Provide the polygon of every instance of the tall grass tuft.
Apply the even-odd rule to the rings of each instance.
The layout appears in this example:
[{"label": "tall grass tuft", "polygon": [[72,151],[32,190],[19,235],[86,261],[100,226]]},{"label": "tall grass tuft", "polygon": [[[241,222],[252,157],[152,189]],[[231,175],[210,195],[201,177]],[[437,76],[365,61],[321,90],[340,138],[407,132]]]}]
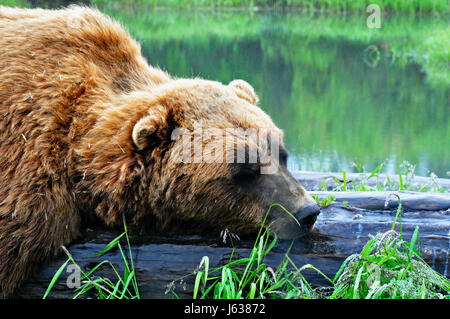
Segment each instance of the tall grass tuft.
[{"label": "tall grass tuft", "polygon": [[[75,293],[72,297],[73,300],[81,297],[90,298],[93,292],[96,299],[140,299],[130,242],[126,225],[124,218],[124,232],[113,240],[102,250],[90,257],[97,257],[103,255],[113,249],[119,249],[121,254],[124,266],[124,272],[122,276],[114,265],[109,260],[104,260],[88,271],[84,271],[76,262],[67,249],[63,246],[62,248],[68,257],[67,261],[60,267],[53,277],[42,299],[46,299],[60,275],[70,262],[78,269],[81,275],[81,283],[80,287],[76,288]],[[96,271],[103,266],[110,266],[114,272],[117,278],[114,282],[108,278],[99,277],[95,276]],[[120,242],[120,241],[124,236],[128,247],[129,261]]]},{"label": "tall grass tuft", "polygon": [[[386,160],[378,165],[370,174],[364,172],[361,166],[358,167],[359,177],[358,181],[349,181],[348,182],[345,169],[343,172],[343,180],[341,181],[335,178],[331,178],[337,185],[330,190],[335,191],[403,191],[405,190],[423,192],[438,192],[442,193],[449,192],[449,190],[441,186],[437,180],[437,176],[433,173],[430,173],[430,177],[428,182],[420,185],[414,182],[416,166],[404,160],[401,164],[397,165],[398,182],[391,180],[388,175],[383,183],[379,180],[379,175],[386,161]],[[326,182],[324,179],[322,183],[317,190],[327,190]],[[376,183],[372,185],[369,185],[369,179],[376,179]]]},{"label": "tall grass tuft", "polygon": [[[403,238],[401,220],[401,203],[399,195],[395,195],[399,200],[399,204],[394,222],[391,229],[384,233],[379,233],[370,239],[359,254],[352,255],[347,258],[334,278],[334,291],[329,298],[360,299],[429,299],[433,298],[444,299],[450,299],[450,281],[435,271],[420,257],[419,230],[417,226],[409,242]],[[398,219],[399,231],[394,230]]]},{"label": "tall grass tuft", "polygon": [[[419,228],[416,228],[410,241],[403,239],[401,219],[401,199],[396,195],[400,201],[393,224],[390,230],[384,233],[379,233],[371,237],[360,253],[351,255],[345,260],[332,280],[315,267],[308,264],[299,268],[292,262],[287,253],[278,267],[274,270],[264,263],[264,258],[276,244],[277,238],[274,234],[270,242],[270,234],[266,231],[258,236],[249,257],[230,262],[223,266],[210,270],[208,257],[204,256],[196,273],[193,298],[232,299],[244,299],[263,298],[267,299],[294,298],[367,299],[423,299],[428,298],[450,299],[450,281],[435,271],[420,257]],[[330,288],[332,292],[325,295],[318,289],[313,289],[301,272],[307,269],[313,269],[330,282]],[[398,231],[394,230],[398,224]]]},{"label": "tall grass tuft", "polygon": [[[265,258],[277,243],[277,236],[264,229],[268,213],[275,203],[269,208],[252,249],[248,257],[236,259],[233,237],[228,231],[223,233],[230,238],[233,249],[228,263],[212,269],[208,255],[203,257],[198,268],[191,274],[186,275],[182,279],[193,276],[194,284],[193,299],[288,299],[292,298],[315,299],[426,299],[433,298],[450,299],[450,280],[433,270],[420,256],[419,228],[417,226],[409,242],[402,236],[401,201],[399,196],[394,194],[398,199],[399,204],[392,227],[386,232],[371,237],[360,253],[348,256],[332,280],[313,265],[307,264],[298,268],[289,256],[292,243],[279,265],[274,269],[265,263]],[[114,248],[118,248],[123,258],[125,271],[122,277],[109,260],[104,260],[89,271],[83,271],[68,251],[63,248],[68,257],[67,261],[60,267],[53,277],[43,298],[46,298],[64,269],[71,262],[79,269],[82,276],[82,284],[71,298],[88,297],[88,291],[96,292],[95,297],[101,299],[136,299],[140,298],[127,230],[125,225],[125,232],[112,241],[101,251],[93,256],[100,256]],[[324,289],[312,288],[303,274],[306,269],[314,270],[329,282],[329,286]],[[115,283],[108,278],[94,277],[94,272],[103,265],[110,265],[117,277]],[[130,260],[129,262],[120,243],[121,237],[125,237],[128,246]],[[167,289],[178,299],[178,296],[171,286]]]},{"label": "tall grass tuft", "polygon": [[[212,269],[209,266],[209,258],[204,256],[199,267],[196,271],[193,296],[194,299],[248,299],[263,298],[270,299],[281,298],[286,299],[298,297],[314,297],[315,293],[301,273],[301,271],[307,268],[316,269],[312,266],[308,265],[294,271],[288,268],[293,263],[287,254],[276,270],[264,263],[264,259],[270,252],[277,242],[277,236],[263,229],[270,209],[278,204],[272,204],[264,218],[263,224],[260,230],[249,257],[233,260],[230,256],[230,261],[226,265]],[[235,251],[234,243],[233,246],[232,257]]]}]

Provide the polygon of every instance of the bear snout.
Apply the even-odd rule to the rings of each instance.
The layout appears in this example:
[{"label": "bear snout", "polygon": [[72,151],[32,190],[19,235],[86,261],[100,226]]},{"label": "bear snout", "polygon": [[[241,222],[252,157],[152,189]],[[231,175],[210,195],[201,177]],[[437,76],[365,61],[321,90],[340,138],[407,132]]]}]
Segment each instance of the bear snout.
[{"label": "bear snout", "polygon": [[320,213],[320,208],[317,204],[313,203],[312,203],[302,206],[294,215],[303,227],[307,229],[312,229],[316,221],[317,217]]}]

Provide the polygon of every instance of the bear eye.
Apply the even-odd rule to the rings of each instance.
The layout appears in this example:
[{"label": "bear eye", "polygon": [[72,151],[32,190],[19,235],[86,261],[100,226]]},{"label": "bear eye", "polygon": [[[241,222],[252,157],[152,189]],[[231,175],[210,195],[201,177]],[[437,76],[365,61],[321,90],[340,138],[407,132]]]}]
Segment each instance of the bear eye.
[{"label": "bear eye", "polygon": [[283,166],[285,167],[287,166],[288,152],[285,150],[281,150],[280,153],[279,163]]},{"label": "bear eye", "polygon": [[260,172],[260,168],[258,164],[240,164],[233,177],[237,182],[244,182],[249,181],[253,179],[258,176],[259,176]]}]

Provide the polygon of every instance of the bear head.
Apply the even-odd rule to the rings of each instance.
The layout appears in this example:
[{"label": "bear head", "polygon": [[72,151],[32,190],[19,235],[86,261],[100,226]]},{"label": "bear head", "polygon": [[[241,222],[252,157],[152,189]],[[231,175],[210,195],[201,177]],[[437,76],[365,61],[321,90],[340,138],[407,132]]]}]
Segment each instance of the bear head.
[{"label": "bear head", "polygon": [[[123,160],[117,163],[114,170],[92,179],[98,183],[104,183],[104,176],[116,175],[125,185],[130,184],[130,175],[139,186],[131,194],[123,195],[113,189],[107,192],[142,203],[139,207],[135,206],[127,209],[139,211],[134,214],[134,221],[143,224],[142,219],[162,229],[177,225],[193,232],[228,230],[239,235],[254,233],[263,225],[282,238],[296,238],[311,230],[319,213],[319,208],[311,197],[286,168],[288,154],[283,143],[283,133],[257,105],[258,99],[252,87],[244,80],[234,80],[228,86],[214,81],[198,79],[175,79],[146,90],[128,93],[116,101],[117,105],[104,111],[96,127],[103,131],[94,133],[95,139],[91,141],[90,151],[103,156],[102,160],[91,159],[86,165],[87,170],[95,163],[105,163],[111,148],[115,148],[114,154],[122,154]],[[98,140],[98,134],[104,134],[105,130],[115,132],[108,141]],[[117,207],[125,205],[117,202],[111,199],[107,205]],[[109,181],[105,184],[117,187],[117,183]],[[110,216],[110,211],[101,214]],[[114,144],[120,145],[120,152]],[[105,129],[106,122],[110,127]]]}]

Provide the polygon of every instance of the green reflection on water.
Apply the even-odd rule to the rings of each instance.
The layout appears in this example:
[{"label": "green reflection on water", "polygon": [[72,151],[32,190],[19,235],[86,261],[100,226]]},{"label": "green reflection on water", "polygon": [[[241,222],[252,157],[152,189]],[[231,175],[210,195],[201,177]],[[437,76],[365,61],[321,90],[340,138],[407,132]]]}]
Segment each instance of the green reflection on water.
[{"label": "green reflection on water", "polygon": [[435,18],[417,20],[413,18],[392,18],[384,30],[370,30],[365,27],[365,17],[318,17],[293,14],[266,13],[250,14],[243,12],[197,12],[149,11],[130,22],[123,11],[119,15],[134,35],[143,42],[143,51],[151,64],[158,65],[175,75],[185,77],[198,76],[227,83],[236,78],[246,79],[254,86],[261,99],[260,105],[285,132],[286,144],[294,156],[290,161],[291,168],[338,171],[352,168],[351,162],[362,163],[368,171],[388,157],[387,171],[395,172],[396,164],[406,160],[417,165],[417,174],[428,175],[429,170],[443,177],[450,168],[449,159],[450,122],[448,97],[449,91],[448,65],[441,61],[447,57],[420,45],[420,41],[431,41],[438,35],[441,46],[448,46],[448,38],[444,44],[440,33],[449,34],[446,22]]},{"label": "green reflection on water", "polygon": [[369,29],[366,25],[366,16],[318,16],[295,13],[197,10],[193,12],[182,10],[152,10],[142,7],[107,5],[99,9],[120,20],[130,33],[142,43],[143,51],[150,64],[159,66],[176,76],[187,77],[197,76],[227,83],[236,78],[245,79],[253,85],[261,100],[260,105],[285,132],[285,141],[291,153],[290,167],[294,169],[339,171],[352,168],[351,163],[356,162],[371,170],[388,157],[387,172],[396,172],[396,164],[406,160],[417,165],[416,174],[428,175],[430,171],[443,178],[450,169],[449,65],[450,29],[447,17],[382,17],[382,29]]}]

